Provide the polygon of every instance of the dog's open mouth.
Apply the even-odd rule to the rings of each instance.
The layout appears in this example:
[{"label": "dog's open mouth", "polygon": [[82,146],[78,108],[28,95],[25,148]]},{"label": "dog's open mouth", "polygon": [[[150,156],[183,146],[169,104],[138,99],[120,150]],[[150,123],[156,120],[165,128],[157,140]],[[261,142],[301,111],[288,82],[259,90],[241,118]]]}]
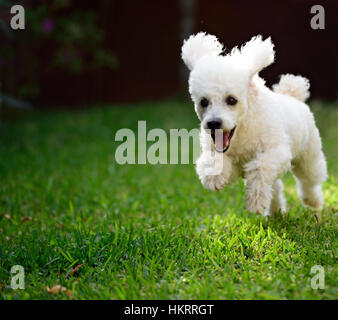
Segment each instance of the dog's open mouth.
[{"label": "dog's open mouth", "polygon": [[220,129],[219,132],[215,133],[215,129],[211,131],[211,135],[216,151],[219,152],[223,153],[225,152],[229,149],[231,140],[235,131],[236,127],[235,126],[232,130],[228,131],[223,130],[223,132],[222,134]]}]

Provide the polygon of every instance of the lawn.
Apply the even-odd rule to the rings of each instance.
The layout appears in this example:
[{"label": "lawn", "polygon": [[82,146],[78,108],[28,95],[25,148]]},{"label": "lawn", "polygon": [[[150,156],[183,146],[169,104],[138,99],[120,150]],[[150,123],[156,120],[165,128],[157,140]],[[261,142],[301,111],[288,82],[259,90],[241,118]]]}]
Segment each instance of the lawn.
[{"label": "lawn", "polygon": [[[247,212],[245,208],[243,180],[218,193],[213,193],[202,188],[192,165],[119,165],[115,162],[114,153],[118,143],[113,141],[116,130],[124,127],[136,129],[138,120],[146,120],[148,130],[152,128],[197,128],[199,123],[190,103],[182,100],[167,101],[93,108],[85,111],[27,112],[17,117],[1,120],[0,137],[0,298],[5,299],[324,299],[338,299],[336,252],[337,245],[338,179],[338,105],[333,103],[312,102],[311,106],[323,139],[324,151],[327,157],[330,177],[324,186],[325,206],[323,210],[315,214],[301,205],[292,176],[288,174],[284,178],[288,209],[287,214],[269,220]],[[9,287],[11,280],[10,268],[14,265],[23,265],[25,272],[25,290],[14,290]],[[311,268],[317,264],[325,268],[325,288],[316,290],[311,287]]]}]

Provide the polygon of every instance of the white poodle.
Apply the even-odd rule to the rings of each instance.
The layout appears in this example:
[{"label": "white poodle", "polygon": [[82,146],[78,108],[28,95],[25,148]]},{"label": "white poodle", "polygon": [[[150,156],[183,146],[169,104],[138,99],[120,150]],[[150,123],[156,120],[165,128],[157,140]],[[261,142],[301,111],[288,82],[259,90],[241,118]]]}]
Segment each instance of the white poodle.
[{"label": "white poodle", "polygon": [[240,49],[234,48],[228,55],[222,55],[223,47],[214,36],[203,33],[197,33],[184,42],[182,49],[182,58],[190,70],[189,89],[198,116],[201,121],[201,143],[202,153],[196,163],[196,170],[203,185],[210,190],[218,190],[242,176],[246,182],[246,202],[248,211],[269,215],[277,211],[285,212],[285,200],[283,194],[282,176],[290,169],[296,178],[299,194],[304,203],[313,208],[320,208],[323,203],[323,198],[321,185],[327,178],[326,160],[322,150],[321,139],[312,114],[309,108],[304,102],[309,96],[309,83],[307,79],[289,74],[282,75],[279,83],[273,86],[273,91],[266,87],[263,79],[258,76],[259,71],[274,62],[274,50],[270,38],[263,41],[261,36],[254,37]]}]

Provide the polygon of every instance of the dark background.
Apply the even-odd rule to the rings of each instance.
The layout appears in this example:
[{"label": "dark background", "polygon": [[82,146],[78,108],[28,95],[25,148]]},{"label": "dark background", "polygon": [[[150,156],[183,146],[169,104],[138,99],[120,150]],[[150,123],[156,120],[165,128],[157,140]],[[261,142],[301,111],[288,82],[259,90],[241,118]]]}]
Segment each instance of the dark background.
[{"label": "dark background", "polygon": [[[276,62],[261,73],[269,85],[279,80],[278,76],[283,73],[301,74],[310,79],[312,98],[337,99],[337,85],[338,81],[337,62],[338,1],[334,0],[319,1],[303,0],[266,1],[222,0],[206,1],[200,0],[140,1],[104,0],[99,1],[81,0],[69,2],[65,9],[48,13],[45,19],[56,19],[62,16],[69,16],[75,12],[88,11],[94,13],[97,18],[97,26],[104,34],[101,46],[113,53],[117,63],[114,68],[101,67],[77,73],[73,73],[64,68],[50,65],[56,45],[52,38],[30,38],[30,23],[38,23],[26,18],[26,30],[13,32],[15,38],[7,39],[2,36],[0,47],[5,44],[13,49],[5,60],[0,54],[1,82],[0,90],[13,97],[27,101],[40,108],[64,107],[73,108],[81,108],[98,103],[136,102],[142,100],[160,99],[185,94],[187,89],[187,73],[180,57],[180,51],[183,39],[196,32],[203,31],[216,35],[228,50],[247,41],[254,35],[261,34],[265,37],[271,36],[276,48]],[[325,30],[313,30],[310,25],[311,17],[310,8],[316,4],[322,5],[325,10]],[[21,88],[33,79],[38,90],[34,96]],[[36,1],[18,1],[26,7],[26,14],[42,2]],[[9,24],[10,15],[4,6],[1,10],[1,18]],[[56,21],[54,29],[51,33],[58,29],[58,25]]]}]

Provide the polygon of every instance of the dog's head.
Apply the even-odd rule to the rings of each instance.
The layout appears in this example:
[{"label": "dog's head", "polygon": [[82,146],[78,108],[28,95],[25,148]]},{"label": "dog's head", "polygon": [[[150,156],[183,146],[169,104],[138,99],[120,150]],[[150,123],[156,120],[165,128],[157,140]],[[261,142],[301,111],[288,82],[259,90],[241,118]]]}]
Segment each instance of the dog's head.
[{"label": "dog's head", "polygon": [[[247,110],[248,106],[247,99],[249,87],[254,75],[274,61],[274,50],[270,38],[263,41],[261,36],[254,37],[240,49],[235,48],[227,55],[222,55],[223,47],[218,41],[216,37],[202,32],[192,36],[184,42],[182,49],[182,59],[190,70],[189,85],[189,91],[195,105],[195,109],[204,129],[209,129],[217,151],[222,152],[227,151],[230,146],[230,141],[234,135],[237,127]],[[224,137],[215,139],[215,131],[221,129]]]}]

